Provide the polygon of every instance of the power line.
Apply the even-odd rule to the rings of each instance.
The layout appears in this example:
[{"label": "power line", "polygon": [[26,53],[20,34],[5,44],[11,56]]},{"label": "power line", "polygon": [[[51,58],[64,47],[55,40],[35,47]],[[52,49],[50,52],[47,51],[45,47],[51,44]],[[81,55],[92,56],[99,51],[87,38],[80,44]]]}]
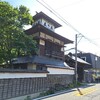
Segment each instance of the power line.
[{"label": "power line", "polygon": [[72,25],[67,21],[58,13],[51,7],[49,6],[51,5],[49,5],[45,2],[42,0],[41,0],[42,2],[39,1],[39,0],[35,0],[38,2],[48,10],[58,18],[64,23],[68,26],[70,27],[80,35],[90,42],[91,43],[100,48],[100,46],[99,46],[93,41],[85,36],[81,33]]},{"label": "power line", "polygon": [[56,10],[61,9],[72,6],[80,3],[86,0],[78,0],[80,1],[75,1],[66,5],[63,6],[56,9]]},{"label": "power line", "polygon": [[[70,24],[68,21],[67,21],[59,14],[45,2],[42,0],[41,0],[43,3],[40,2],[39,0],[35,0],[40,3],[43,6],[50,11],[51,13],[53,13],[57,18],[59,18],[63,23],[65,23],[66,25],[70,26],[72,29],[75,30],[77,33],[81,33],[76,28],[74,28],[75,27]],[[43,4],[43,3],[45,3]]]}]

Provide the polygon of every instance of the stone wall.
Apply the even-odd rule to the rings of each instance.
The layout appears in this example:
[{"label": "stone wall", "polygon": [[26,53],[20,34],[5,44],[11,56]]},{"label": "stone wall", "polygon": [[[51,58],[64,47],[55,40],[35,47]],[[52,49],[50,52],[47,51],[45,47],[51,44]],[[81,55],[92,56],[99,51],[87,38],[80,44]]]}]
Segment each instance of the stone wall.
[{"label": "stone wall", "polygon": [[46,77],[42,77],[38,78],[40,77],[34,78],[20,78],[4,79],[0,79],[0,100],[5,100],[11,98],[22,96],[36,93],[44,91],[51,87],[52,87],[56,84],[59,84],[66,85],[73,82],[73,74],[72,76],[70,75],[49,75]]},{"label": "stone wall", "polygon": [[54,84],[59,84],[67,86],[69,84],[73,82],[73,77],[74,79],[73,75],[56,75],[52,74],[54,75],[48,75],[48,86],[50,87],[54,87],[56,85]]}]

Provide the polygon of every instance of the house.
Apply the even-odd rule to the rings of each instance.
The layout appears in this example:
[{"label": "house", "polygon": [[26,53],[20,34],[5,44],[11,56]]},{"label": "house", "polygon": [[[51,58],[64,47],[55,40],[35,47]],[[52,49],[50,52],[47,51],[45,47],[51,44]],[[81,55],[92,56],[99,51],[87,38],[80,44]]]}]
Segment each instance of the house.
[{"label": "house", "polygon": [[[11,70],[0,70],[0,90],[1,88],[0,95],[0,100],[6,100],[4,99],[13,100],[16,96],[16,100],[23,100],[23,96],[24,97],[28,95],[29,97],[29,94],[32,98],[42,92],[47,90],[51,88],[54,88],[59,85],[64,86],[68,86],[68,84],[73,83],[74,75],[74,70],[66,64],[65,65],[64,56],[64,45],[67,44],[72,43],[74,42],[62,36],[57,34],[55,31],[55,29],[61,26],[60,24],[51,18],[47,15],[42,12],[40,12],[33,16],[34,22],[31,28],[27,30],[25,30],[25,32],[27,35],[31,35],[37,42],[38,51],[37,55],[27,56],[20,57],[12,59],[13,67],[15,69]],[[20,98],[20,99],[17,98],[21,97]]]},{"label": "house", "polygon": [[39,12],[41,13],[37,13],[34,17],[33,15],[34,22],[32,26],[33,27],[29,29],[24,32],[28,35],[30,35],[34,38],[33,39],[37,41],[38,54],[36,55],[31,56],[33,57],[21,57],[14,59],[13,64],[17,64],[15,65],[21,64],[19,65],[24,64],[24,69],[26,66],[26,70],[27,69],[41,70],[48,69],[46,70],[50,73],[49,74],[51,73],[54,74],[58,73],[58,72],[67,74],[67,70],[73,72],[69,67],[68,64],[66,67],[64,64],[64,45],[67,44],[72,43],[74,42],[62,36],[57,34],[56,32],[55,34],[55,29],[61,26],[60,24],[42,12]]},{"label": "house", "polygon": [[[90,53],[80,53],[82,54],[78,53],[78,57],[79,57],[85,61],[91,64],[91,69],[87,70],[86,69],[86,73],[90,74],[93,80],[94,78],[97,79],[100,77],[100,57],[94,54]],[[92,73],[92,74],[91,75],[91,73]],[[92,81],[92,80],[91,79],[91,81]]]},{"label": "house", "polygon": [[[78,81],[81,82],[87,82],[88,81],[86,76],[85,75],[85,70],[87,70],[91,68],[91,64],[83,60],[78,57],[77,58],[77,69]],[[71,67],[75,68],[75,56],[71,54],[72,55],[68,54],[66,55],[65,56],[65,62]]]}]

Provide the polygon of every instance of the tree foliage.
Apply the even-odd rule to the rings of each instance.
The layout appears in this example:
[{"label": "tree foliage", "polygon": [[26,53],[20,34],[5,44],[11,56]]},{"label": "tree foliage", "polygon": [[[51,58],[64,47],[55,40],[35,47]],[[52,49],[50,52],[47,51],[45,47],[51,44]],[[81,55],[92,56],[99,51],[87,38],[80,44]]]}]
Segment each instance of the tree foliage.
[{"label": "tree foliage", "polygon": [[0,1],[0,63],[6,62],[7,63],[11,62],[11,60],[12,58],[24,55],[30,55],[36,53],[36,42],[32,39],[33,38],[29,36],[24,33],[24,25],[29,25],[32,21],[32,17],[29,12],[29,9],[24,6],[21,5],[19,8],[15,8],[8,3],[3,1]]}]

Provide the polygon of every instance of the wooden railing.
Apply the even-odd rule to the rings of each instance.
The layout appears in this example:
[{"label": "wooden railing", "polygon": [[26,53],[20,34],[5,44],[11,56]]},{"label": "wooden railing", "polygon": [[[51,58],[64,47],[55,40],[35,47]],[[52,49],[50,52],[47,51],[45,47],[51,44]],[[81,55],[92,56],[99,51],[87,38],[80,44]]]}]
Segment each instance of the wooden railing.
[{"label": "wooden railing", "polygon": [[52,51],[46,50],[45,55],[53,57],[62,58],[63,60],[64,56],[64,53],[62,52]]}]

